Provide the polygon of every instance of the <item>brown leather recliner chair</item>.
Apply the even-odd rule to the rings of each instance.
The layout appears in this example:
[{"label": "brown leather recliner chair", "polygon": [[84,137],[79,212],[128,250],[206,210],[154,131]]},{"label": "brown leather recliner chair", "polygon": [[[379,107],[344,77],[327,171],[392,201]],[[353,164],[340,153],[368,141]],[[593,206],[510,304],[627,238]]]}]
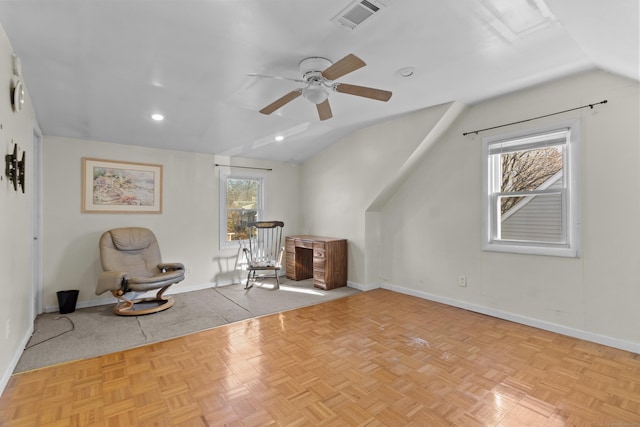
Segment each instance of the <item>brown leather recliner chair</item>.
[{"label": "brown leather recliner chair", "polygon": [[[185,272],[183,263],[162,263],[159,247],[155,235],[149,229],[138,227],[126,227],[113,229],[103,233],[99,241],[100,257],[103,270],[98,279],[96,294],[100,294],[109,291],[120,301],[114,308],[114,312],[119,315],[141,315],[157,312],[170,308],[174,302],[172,297],[162,295],[170,286],[185,279]],[[124,295],[129,292],[143,292],[159,289],[155,297],[128,299]],[[137,303],[144,303],[144,309],[135,309]]]}]

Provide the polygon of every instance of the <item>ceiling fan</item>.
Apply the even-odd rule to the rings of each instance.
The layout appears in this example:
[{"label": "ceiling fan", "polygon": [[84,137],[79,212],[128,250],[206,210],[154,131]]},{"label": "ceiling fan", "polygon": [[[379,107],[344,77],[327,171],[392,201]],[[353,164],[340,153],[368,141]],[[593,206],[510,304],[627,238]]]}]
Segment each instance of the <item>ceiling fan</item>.
[{"label": "ceiling fan", "polygon": [[325,58],[319,57],[306,58],[299,63],[299,69],[302,79],[295,79],[257,74],[250,74],[250,76],[267,77],[293,81],[306,84],[306,87],[295,89],[263,108],[259,112],[266,115],[274,112],[301,95],[316,105],[320,120],[326,120],[332,117],[332,113],[328,98],[330,90],[337,92],[363,97],[386,102],[391,98],[392,92],[373,88],[336,82],[335,80],[366,65],[366,63],[352,53],[334,63]]}]

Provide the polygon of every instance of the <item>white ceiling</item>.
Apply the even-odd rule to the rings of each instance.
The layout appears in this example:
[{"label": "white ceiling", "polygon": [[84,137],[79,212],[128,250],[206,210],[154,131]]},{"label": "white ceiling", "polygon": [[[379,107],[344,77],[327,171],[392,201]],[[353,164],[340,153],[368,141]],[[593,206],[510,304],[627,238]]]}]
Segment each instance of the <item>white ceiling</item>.
[{"label": "white ceiling", "polygon": [[[586,69],[597,67],[639,80],[639,0],[452,0],[381,0],[386,7],[353,31],[330,20],[351,2],[344,0],[126,0],[0,0],[0,22],[22,62],[23,76],[44,134],[152,147],[252,158],[300,162],[352,131],[401,114],[454,100],[471,103]],[[394,96],[386,103],[340,93],[329,95],[334,118],[320,122],[314,105],[301,96],[269,116],[257,111],[291,90],[303,86],[293,81],[247,76],[254,73],[299,79],[298,62],[309,56],[323,56],[335,62],[351,52],[365,61],[368,65],[341,78],[341,82],[390,90]],[[412,78],[400,78],[394,74],[399,68],[416,67]],[[159,111],[167,117],[163,123],[152,122],[149,115]],[[273,140],[278,133],[287,137],[281,143]]]}]

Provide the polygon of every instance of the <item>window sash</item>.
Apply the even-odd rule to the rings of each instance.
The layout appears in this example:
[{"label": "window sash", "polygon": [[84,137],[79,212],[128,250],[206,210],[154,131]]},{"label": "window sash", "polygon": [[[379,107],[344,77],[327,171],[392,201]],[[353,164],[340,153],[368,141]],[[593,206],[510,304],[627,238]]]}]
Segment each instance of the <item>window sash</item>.
[{"label": "window sash", "polygon": [[488,155],[504,154],[512,152],[543,148],[557,146],[563,146],[567,143],[569,136],[570,129],[563,129],[556,132],[547,133],[521,138],[497,141],[490,143]]},{"label": "window sash", "polygon": [[[490,243],[522,244],[531,245],[545,245],[557,247],[568,247],[569,243],[568,225],[569,221],[568,212],[568,194],[565,188],[559,189],[517,192],[495,193],[491,195],[491,218],[492,224],[491,228]],[[560,212],[559,217],[560,229],[559,238],[555,240],[545,239],[541,238],[535,239],[531,237],[527,238],[509,238],[503,236],[504,221],[512,216],[500,213],[501,208],[500,201],[502,197],[525,197],[548,196],[551,195],[560,195]],[[551,228],[543,228],[532,223],[528,224],[531,229],[537,229],[537,231],[516,230],[523,235],[529,234],[530,236],[534,234],[549,235],[554,233]]]}]

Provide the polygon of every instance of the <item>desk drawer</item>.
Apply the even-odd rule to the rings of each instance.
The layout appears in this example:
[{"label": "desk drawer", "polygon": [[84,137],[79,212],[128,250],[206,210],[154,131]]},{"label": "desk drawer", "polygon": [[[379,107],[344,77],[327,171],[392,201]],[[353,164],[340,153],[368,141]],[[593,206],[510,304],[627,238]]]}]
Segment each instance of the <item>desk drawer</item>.
[{"label": "desk drawer", "polygon": [[316,258],[325,259],[325,255],[326,253],[325,249],[322,248],[322,249],[315,247],[314,246],[313,253],[314,259]]},{"label": "desk drawer", "polygon": [[325,274],[324,270],[319,270],[314,268],[313,272],[313,276],[314,280],[316,280],[324,282],[325,280]]},{"label": "desk drawer", "polygon": [[313,249],[314,243],[312,240],[298,239],[295,246],[304,248]]}]

